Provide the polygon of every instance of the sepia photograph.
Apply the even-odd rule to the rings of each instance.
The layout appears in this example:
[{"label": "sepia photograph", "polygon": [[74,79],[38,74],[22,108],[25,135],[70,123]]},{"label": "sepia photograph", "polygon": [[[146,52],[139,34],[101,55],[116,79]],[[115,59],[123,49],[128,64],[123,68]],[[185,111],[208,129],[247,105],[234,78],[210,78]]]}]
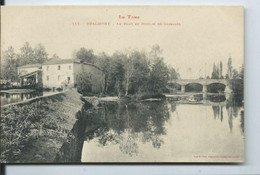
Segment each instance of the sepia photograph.
[{"label": "sepia photograph", "polygon": [[19,6],[1,6],[1,112],[0,163],[7,163],[203,163],[243,163],[245,155],[244,112],[244,8],[240,6]]}]

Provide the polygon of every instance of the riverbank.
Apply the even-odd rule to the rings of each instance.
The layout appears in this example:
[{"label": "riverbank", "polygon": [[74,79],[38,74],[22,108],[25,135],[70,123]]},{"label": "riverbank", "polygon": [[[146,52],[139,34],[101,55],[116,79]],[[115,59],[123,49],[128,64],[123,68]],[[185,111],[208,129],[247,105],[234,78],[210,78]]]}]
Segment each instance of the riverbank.
[{"label": "riverbank", "polygon": [[2,109],[1,114],[1,162],[21,162],[49,162],[53,160],[61,146],[66,139],[68,134],[76,121],[75,114],[81,109],[82,105],[80,98],[80,94],[74,90],[39,99],[26,104],[12,105]]},{"label": "riverbank", "polygon": [[161,100],[166,98],[167,97],[163,94],[161,94],[157,93],[159,94],[154,94],[130,95],[125,96],[118,98],[120,97],[114,96],[106,96],[102,97],[90,96],[82,96],[81,99],[85,104],[87,102],[93,105],[94,107],[98,105],[101,102],[127,102],[150,101],[156,101]]}]

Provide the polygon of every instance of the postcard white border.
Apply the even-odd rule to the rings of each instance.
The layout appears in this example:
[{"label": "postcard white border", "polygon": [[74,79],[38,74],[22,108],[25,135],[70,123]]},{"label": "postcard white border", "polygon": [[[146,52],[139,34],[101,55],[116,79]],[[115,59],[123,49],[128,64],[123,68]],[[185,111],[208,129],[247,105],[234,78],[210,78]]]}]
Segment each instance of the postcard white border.
[{"label": "postcard white border", "polygon": [[184,0],[180,1],[174,0],[153,0],[142,1],[134,0],[130,1],[110,0],[112,1],[98,0],[93,1],[87,0],[47,0],[43,1],[27,0],[5,0],[5,5],[227,5],[241,5],[245,7],[245,114],[246,154],[245,164],[229,164],[225,165],[221,164],[217,165],[218,164],[193,164],[141,165],[7,165],[5,171],[7,175],[36,175],[34,174],[40,175],[53,174],[58,175],[69,174],[86,175],[84,174],[107,175],[137,175],[150,174],[157,175],[162,174],[166,175],[183,174],[234,174],[238,175],[247,174],[260,174],[260,119],[259,115],[260,111],[260,77],[259,79],[260,71],[260,25],[259,21],[260,11],[260,1],[254,0],[210,0],[206,1],[200,0]]}]

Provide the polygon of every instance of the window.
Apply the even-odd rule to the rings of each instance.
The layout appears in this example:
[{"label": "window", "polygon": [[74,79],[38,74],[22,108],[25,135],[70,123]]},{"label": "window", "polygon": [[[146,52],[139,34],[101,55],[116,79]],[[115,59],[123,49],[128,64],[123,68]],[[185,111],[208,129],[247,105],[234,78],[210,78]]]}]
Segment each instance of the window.
[{"label": "window", "polygon": [[62,69],[61,68],[60,64],[59,66],[58,64],[58,70]]},{"label": "window", "polygon": [[47,66],[47,72],[49,70],[49,66]]},{"label": "window", "polygon": [[69,70],[71,70],[71,66],[69,66]]},{"label": "window", "polygon": [[49,79],[49,76],[46,77],[48,82]]},{"label": "window", "polygon": [[60,80],[60,75],[58,75],[58,80]]}]

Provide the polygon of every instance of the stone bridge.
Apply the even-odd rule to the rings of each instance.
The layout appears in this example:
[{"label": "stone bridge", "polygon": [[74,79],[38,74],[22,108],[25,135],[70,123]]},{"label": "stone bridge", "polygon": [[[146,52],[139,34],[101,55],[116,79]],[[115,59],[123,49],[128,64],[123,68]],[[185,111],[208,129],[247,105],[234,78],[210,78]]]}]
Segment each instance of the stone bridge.
[{"label": "stone bridge", "polygon": [[[185,86],[189,84],[199,84],[203,86],[202,91],[203,93],[207,93],[207,87],[208,85],[216,83],[225,85],[226,86],[225,88],[225,92],[230,94],[231,90],[229,86],[229,81],[226,79],[177,79],[175,80],[168,81],[168,85],[172,83],[175,83],[181,85],[181,92],[185,92]],[[169,89],[173,89],[168,86],[167,87]]]}]

